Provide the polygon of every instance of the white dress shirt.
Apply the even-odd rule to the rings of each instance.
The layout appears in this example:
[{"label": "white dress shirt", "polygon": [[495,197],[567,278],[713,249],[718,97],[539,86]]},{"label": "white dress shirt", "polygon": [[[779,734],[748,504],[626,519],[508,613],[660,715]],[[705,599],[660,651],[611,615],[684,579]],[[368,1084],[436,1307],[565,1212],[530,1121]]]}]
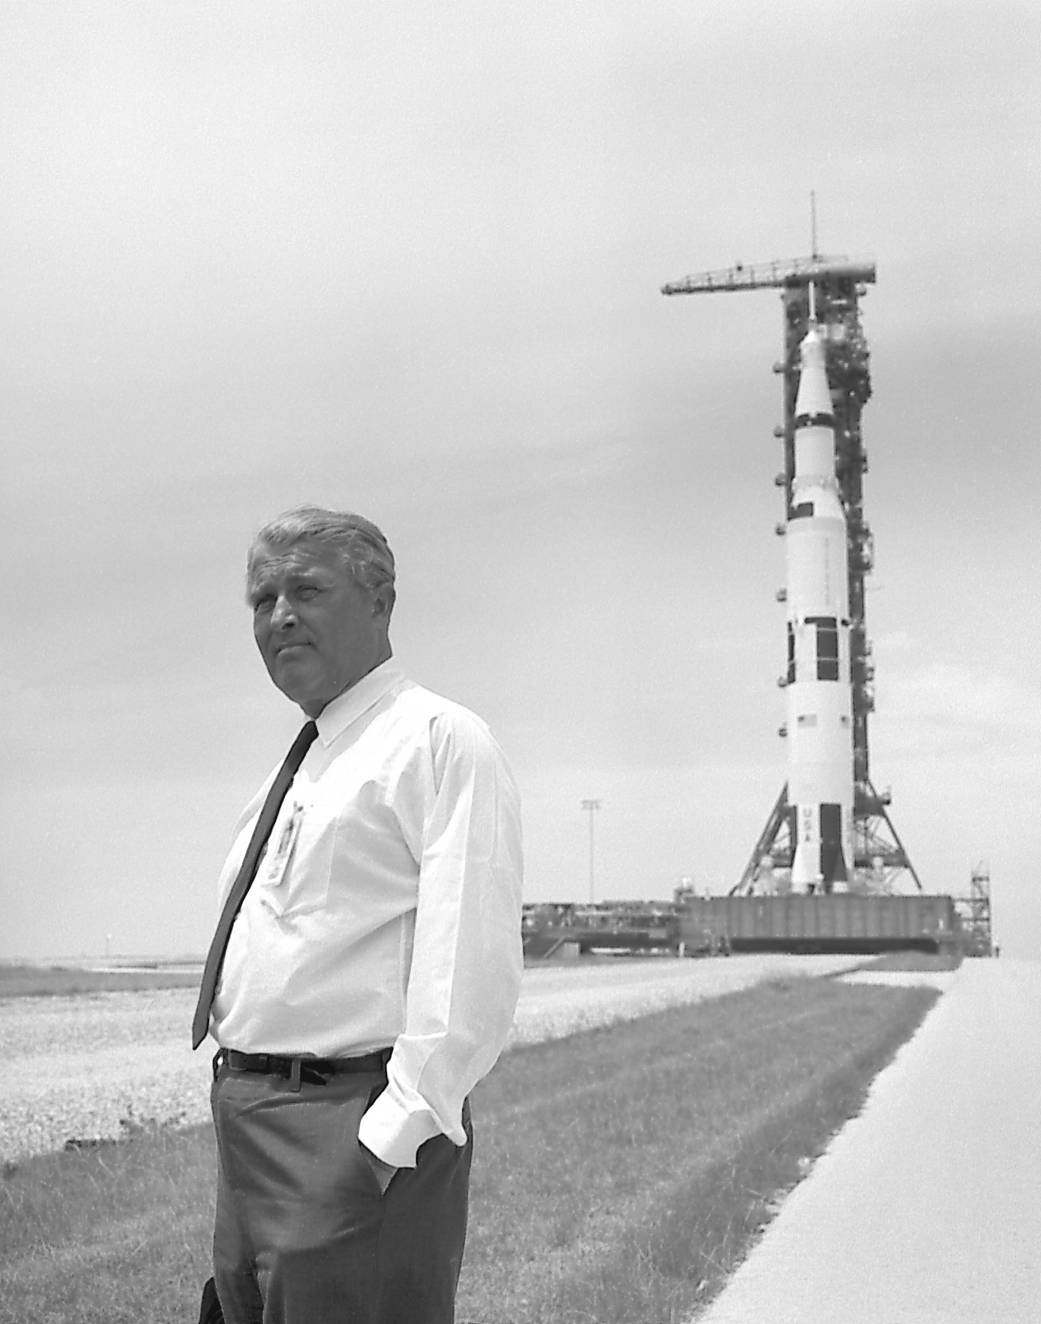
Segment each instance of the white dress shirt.
[{"label": "white dress shirt", "polygon": [[[316,719],[318,731],[280,810],[256,876],[232,929],[213,1005],[211,1030],[219,1045],[245,1052],[344,1058],[392,1046],[387,1087],[362,1118],[360,1139],[376,1156],[397,1167],[414,1166],[418,1145],[440,1132],[463,1145],[461,1114],[464,1097],[497,1060],[512,1022],[522,974],[521,917],[522,869],[518,794],[503,754],[482,719],[413,683],[391,662],[383,663],[327,706]],[[222,903],[234,880],[273,773],[244,811],[219,883]]]}]

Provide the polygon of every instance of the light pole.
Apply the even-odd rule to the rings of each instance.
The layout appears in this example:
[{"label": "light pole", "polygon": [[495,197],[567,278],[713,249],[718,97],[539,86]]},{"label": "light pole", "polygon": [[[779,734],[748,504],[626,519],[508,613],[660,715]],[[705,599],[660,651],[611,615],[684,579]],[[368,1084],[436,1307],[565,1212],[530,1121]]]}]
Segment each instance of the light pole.
[{"label": "light pole", "polygon": [[592,905],[594,901],[594,829],[595,815],[601,806],[601,801],[597,799],[582,799],[581,804],[581,809],[589,814],[589,900]]}]

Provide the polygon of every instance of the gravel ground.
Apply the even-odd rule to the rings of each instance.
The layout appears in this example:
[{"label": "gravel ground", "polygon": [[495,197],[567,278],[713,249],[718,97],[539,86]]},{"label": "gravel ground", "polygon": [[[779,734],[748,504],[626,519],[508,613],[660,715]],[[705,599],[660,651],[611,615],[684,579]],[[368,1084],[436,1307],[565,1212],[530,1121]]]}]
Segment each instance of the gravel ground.
[{"label": "gravel ground", "polygon": [[[192,988],[61,997],[0,999],[0,1038],[6,1067],[0,1114],[0,1163],[64,1147],[67,1142],[118,1138],[138,1127],[190,1125],[207,1120],[210,1052],[191,1053],[188,1029],[196,996]],[[695,961],[651,960],[537,968],[527,970],[510,1043],[533,1043],[729,993],[779,975],[827,976],[857,964],[857,957],[801,957],[770,954]]]}]

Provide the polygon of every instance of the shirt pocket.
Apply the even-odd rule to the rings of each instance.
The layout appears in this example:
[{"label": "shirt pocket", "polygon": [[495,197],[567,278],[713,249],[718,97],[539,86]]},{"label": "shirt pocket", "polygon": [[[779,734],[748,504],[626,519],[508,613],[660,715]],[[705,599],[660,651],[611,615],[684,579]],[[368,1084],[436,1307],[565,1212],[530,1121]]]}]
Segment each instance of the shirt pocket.
[{"label": "shirt pocket", "polygon": [[323,816],[313,794],[308,791],[288,797],[277,818],[258,868],[256,883],[259,904],[270,914],[279,919],[308,913],[325,907],[328,898],[335,825]]}]

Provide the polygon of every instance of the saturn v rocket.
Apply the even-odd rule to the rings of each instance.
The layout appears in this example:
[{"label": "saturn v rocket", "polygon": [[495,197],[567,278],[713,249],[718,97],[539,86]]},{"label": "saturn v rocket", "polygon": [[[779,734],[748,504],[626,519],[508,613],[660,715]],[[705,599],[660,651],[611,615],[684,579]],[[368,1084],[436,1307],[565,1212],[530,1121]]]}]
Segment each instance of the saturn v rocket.
[{"label": "saturn v rocket", "polygon": [[852,872],[853,758],[846,518],[835,473],[835,426],[825,364],[825,347],[814,316],[812,284],[810,322],[801,347],[801,369],[794,413],[794,465],[789,516],[785,530],[787,582],[787,794],[793,847],[791,885],[796,891],[846,891]]}]

